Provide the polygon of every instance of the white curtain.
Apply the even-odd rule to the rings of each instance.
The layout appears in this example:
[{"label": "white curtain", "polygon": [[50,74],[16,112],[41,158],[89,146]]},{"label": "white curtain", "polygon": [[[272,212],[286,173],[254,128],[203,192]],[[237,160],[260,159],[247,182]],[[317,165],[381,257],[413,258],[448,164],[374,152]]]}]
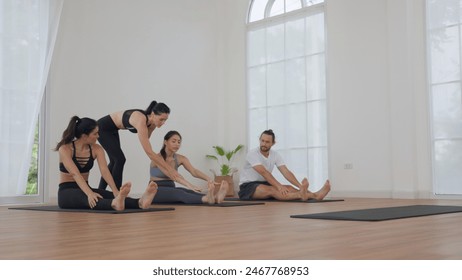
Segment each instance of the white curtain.
[{"label": "white curtain", "polygon": [[25,193],[35,128],[47,79],[55,40],[62,8],[63,0],[0,0],[0,7],[0,197],[13,197],[20,196]]}]

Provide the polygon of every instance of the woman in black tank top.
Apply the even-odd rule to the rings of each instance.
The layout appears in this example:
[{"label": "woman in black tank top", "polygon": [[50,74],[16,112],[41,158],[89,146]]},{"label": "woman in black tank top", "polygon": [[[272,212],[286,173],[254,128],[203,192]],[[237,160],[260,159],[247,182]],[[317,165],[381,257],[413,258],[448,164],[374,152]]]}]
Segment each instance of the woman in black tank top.
[{"label": "woman in black tank top", "polygon": [[[137,134],[141,145],[148,157],[157,164],[168,177],[175,181],[181,178],[177,171],[166,164],[159,155],[154,152],[150,143],[149,139],[154,130],[162,126],[168,119],[170,112],[169,107],[163,103],[158,103],[153,100],[146,110],[134,109],[116,112],[106,116],[98,120],[99,132],[99,142],[106,151],[109,157],[109,163],[108,167],[116,184],[117,188],[120,188],[123,176],[123,171],[126,159],[121,147],[119,132],[120,129],[125,129]],[[100,179],[99,189],[106,189],[108,182],[103,178]]]},{"label": "woman in black tank top", "polygon": [[[131,183],[124,184],[119,191],[106,165],[105,153],[102,147],[96,143],[99,135],[99,129],[96,121],[89,118],[80,118],[74,115],[71,119],[66,129],[63,133],[62,139],[57,145],[55,149],[59,154],[60,183],[58,193],[58,205],[62,208],[109,210],[123,210],[126,208],[149,208],[154,197],[157,191],[157,185],[153,182],[150,183],[142,197],[139,199],[128,198],[131,187]],[[100,172],[111,188],[113,192],[91,188],[88,183],[89,174],[95,159],[101,167]]]}]

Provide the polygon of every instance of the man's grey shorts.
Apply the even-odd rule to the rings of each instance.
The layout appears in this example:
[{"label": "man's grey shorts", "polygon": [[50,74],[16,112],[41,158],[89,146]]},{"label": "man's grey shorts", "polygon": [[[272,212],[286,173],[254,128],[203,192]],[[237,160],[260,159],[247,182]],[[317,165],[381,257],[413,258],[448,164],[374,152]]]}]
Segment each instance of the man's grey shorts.
[{"label": "man's grey shorts", "polygon": [[239,190],[238,194],[240,199],[243,200],[251,200],[253,195],[254,194],[257,187],[262,184],[270,186],[270,185],[268,182],[264,181],[251,181],[253,182],[248,182],[244,183],[239,186]]}]

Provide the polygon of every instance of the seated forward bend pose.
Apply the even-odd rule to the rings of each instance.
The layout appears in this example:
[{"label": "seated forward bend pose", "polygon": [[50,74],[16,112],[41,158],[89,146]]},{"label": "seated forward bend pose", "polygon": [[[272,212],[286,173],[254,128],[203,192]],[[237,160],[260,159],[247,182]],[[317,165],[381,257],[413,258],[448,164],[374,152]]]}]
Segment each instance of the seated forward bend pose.
[{"label": "seated forward bend pose", "polygon": [[[176,181],[180,176],[176,170],[166,164],[159,155],[154,152],[150,143],[149,139],[155,129],[161,127],[168,119],[170,112],[169,107],[163,103],[158,103],[153,100],[145,111],[136,109],[114,112],[98,120],[99,132],[100,136],[99,141],[109,156],[109,163],[108,167],[118,188],[121,186],[124,166],[126,159],[121,147],[119,134],[119,130],[128,130],[133,133],[137,133],[141,146],[149,158],[156,163],[163,172],[171,179]],[[106,189],[107,183],[102,177],[99,185],[99,189]]]},{"label": "seated forward bend pose", "polygon": [[173,203],[180,202],[188,204],[200,204],[205,203],[209,204],[222,203],[229,187],[228,183],[223,180],[218,191],[215,191],[215,183],[211,178],[193,166],[186,156],[181,155],[177,153],[181,145],[182,137],[177,131],[169,131],[165,136],[163,146],[159,153],[168,165],[177,170],[179,166],[183,166],[192,176],[207,181],[208,189],[207,194],[200,193],[200,188],[194,185],[182,177],[176,183],[168,178],[158,167],[154,161],[151,162],[150,171],[150,180],[156,182],[158,189],[157,193],[153,200],[153,203]]},{"label": "seated forward bend pose", "polygon": [[[317,200],[321,200],[327,195],[330,190],[330,182],[327,180],[322,188],[317,192],[313,193],[307,190],[309,185],[307,178],[304,178],[300,184],[292,172],[287,168],[280,154],[270,149],[275,143],[275,136],[272,130],[265,130],[260,136],[260,147],[249,151],[246,157],[246,161],[243,169],[240,175],[240,189],[238,195],[241,200],[264,199],[273,198],[279,200],[301,200],[305,201],[311,198]],[[273,166],[277,166],[282,175],[294,186],[287,185],[283,185],[272,176]]]},{"label": "seated forward bend pose", "polygon": [[[59,151],[59,157],[60,181],[58,193],[58,204],[60,208],[79,209],[114,210],[124,210],[125,208],[142,209],[149,208],[157,190],[157,185],[151,181],[140,200],[127,197],[131,188],[131,183],[124,184],[119,191],[109,171],[105,157],[105,153],[102,147],[96,143],[98,136],[98,126],[95,120],[88,118],[80,118],[74,115],[71,119],[66,129],[63,133],[61,141],[56,146],[55,151]],[[91,188],[88,183],[89,173],[93,166],[96,158],[101,173],[103,177],[108,183],[113,192]]]}]

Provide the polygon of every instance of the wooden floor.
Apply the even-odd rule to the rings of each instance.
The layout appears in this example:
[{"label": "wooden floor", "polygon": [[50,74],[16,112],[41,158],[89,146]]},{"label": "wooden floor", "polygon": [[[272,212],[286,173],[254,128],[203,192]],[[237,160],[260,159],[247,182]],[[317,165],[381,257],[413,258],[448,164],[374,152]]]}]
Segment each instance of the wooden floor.
[{"label": "wooden floor", "polygon": [[462,200],[405,200],[345,198],[345,202],[313,203],[304,204],[298,203],[268,202],[264,205],[232,207],[175,206],[176,210],[170,211],[118,215],[110,214],[74,213],[13,210],[0,206],[0,259],[20,260],[24,259],[71,260],[91,259],[152,260],[233,259],[237,260],[274,259],[317,259],[321,260],[352,259],[360,260],[373,259],[419,259],[462,259],[462,213],[447,214],[378,222],[335,221],[307,219],[292,219],[289,215],[418,204],[453,205],[462,206]]}]

